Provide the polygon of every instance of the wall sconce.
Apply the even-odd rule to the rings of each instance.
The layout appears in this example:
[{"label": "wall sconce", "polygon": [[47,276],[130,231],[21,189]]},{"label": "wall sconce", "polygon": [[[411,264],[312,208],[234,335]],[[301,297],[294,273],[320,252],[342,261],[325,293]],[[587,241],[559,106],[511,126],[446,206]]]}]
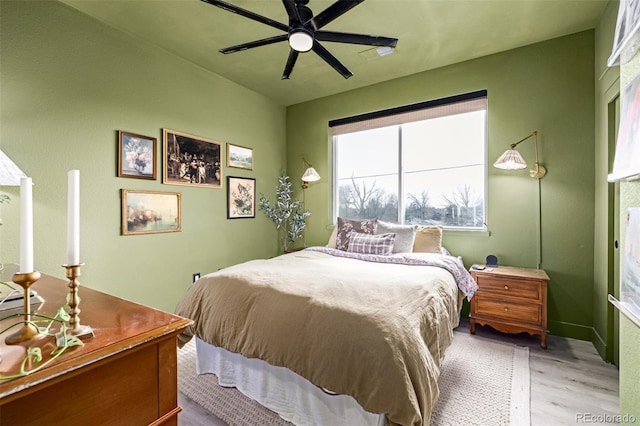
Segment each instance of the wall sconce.
[{"label": "wall sconce", "polygon": [[310,182],[314,182],[320,180],[320,176],[310,163],[308,163],[303,157],[303,161],[307,167],[301,179],[302,181],[302,188],[307,189]]},{"label": "wall sconce", "polygon": [[535,150],[535,165],[530,169],[529,174],[532,178],[541,179],[546,173],[546,169],[538,162],[538,154],[537,131],[536,131],[517,142],[511,145],[509,149],[502,154],[494,163],[494,167],[505,170],[518,170],[526,168],[527,165],[520,153],[514,149],[515,147],[522,142],[532,137],[534,138]]},{"label": "wall sconce", "polygon": [[532,137],[534,138],[535,150],[535,165],[530,169],[529,174],[532,178],[537,179],[537,195],[536,199],[537,217],[536,230],[537,240],[536,244],[537,252],[537,267],[539,270],[542,260],[542,232],[541,228],[542,224],[541,218],[542,214],[541,203],[541,184],[540,180],[546,173],[546,169],[538,162],[538,157],[537,130],[515,143],[510,145],[510,149],[504,152],[494,163],[494,167],[505,170],[520,170],[528,167],[521,154],[514,149],[517,145]]}]

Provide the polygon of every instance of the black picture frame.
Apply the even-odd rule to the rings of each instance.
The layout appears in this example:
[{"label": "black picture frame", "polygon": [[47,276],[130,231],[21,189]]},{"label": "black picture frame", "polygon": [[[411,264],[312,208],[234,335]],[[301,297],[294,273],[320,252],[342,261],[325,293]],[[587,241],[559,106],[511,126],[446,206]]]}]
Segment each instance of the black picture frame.
[{"label": "black picture frame", "polygon": [[256,179],[243,177],[231,176],[227,176],[227,219],[240,219],[255,218],[256,202]]}]

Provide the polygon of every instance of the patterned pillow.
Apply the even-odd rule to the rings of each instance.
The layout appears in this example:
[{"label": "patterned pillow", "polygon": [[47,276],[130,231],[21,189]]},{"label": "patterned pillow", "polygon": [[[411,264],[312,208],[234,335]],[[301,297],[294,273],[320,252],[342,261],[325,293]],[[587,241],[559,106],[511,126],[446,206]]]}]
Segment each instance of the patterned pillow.
[{"label": "patterned pillow", "polygon": [[374,234],[377,226],[377,218],[368,220],[355,220],[345,219],[338,217],[338,222],[337,226],[338,230],[336,237],[336,242],[335,249],[346,251],[349,244],[349,237],[352,231],[353,232],[368,234]]},{"label": "patterned pillow", "polygon": [[350,235],[349,243],[347,251],[353,253],[382,255],[390,255],[393,251],[394,242],[396,237],[396,233],[390,233],[375,235],[353,232]]},{"label": "patterned pillow", "polygon": [[394,244],[393,253],[412,253],[416,234],[418,227],[417,225],[403,225],[386,222],[378,220],[375,234],[396,233],[396,238]]}]

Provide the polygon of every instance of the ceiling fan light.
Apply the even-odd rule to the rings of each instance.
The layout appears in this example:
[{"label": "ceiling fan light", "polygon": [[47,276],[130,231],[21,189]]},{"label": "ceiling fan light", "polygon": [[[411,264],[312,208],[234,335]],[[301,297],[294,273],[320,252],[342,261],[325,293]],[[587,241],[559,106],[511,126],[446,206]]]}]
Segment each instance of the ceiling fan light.
[{"label": "ceiling fan light", "polygon": [[292,30],[289,34],[289,44],[292,49],[299,52],[306,52],[310,50],[313,46],[314,41],[313,36],[309,31],[303,28],[297,28]]}]

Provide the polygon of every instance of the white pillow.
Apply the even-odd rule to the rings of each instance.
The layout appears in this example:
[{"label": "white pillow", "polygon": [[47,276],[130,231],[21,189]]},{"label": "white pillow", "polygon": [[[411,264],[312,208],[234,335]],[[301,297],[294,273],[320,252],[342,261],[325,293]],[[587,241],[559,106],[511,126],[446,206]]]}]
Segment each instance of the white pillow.
[{"label": "white pillow", "polygon": [[416,235],[417,225],[401,225],[378,220],[378,224],[375,233],[376,234],[396,233],[396,236],[393,249],[393,253],[409,253],[413,252],[413,248]]}]

